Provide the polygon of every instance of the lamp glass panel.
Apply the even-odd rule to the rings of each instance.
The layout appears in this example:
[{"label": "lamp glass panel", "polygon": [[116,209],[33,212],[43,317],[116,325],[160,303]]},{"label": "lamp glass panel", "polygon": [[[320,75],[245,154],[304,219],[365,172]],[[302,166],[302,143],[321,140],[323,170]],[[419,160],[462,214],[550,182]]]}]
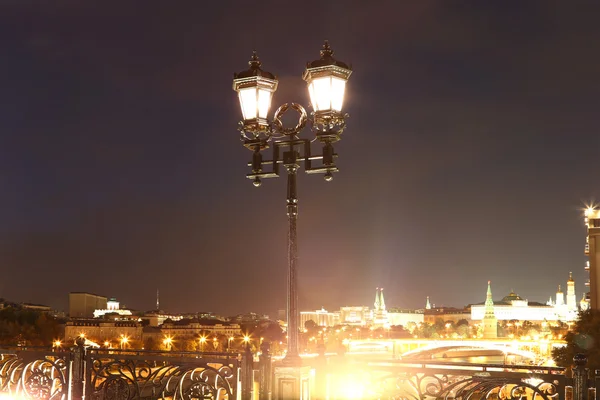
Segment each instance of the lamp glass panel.
[{"label": "lamp glass panel", "polygon": [[258,106],[257,101],[257,89],[254,87],[247,88],[243,88],[239,90],[239,94],[240,104],[244,120],[248,120],[253,119],[257,117],[257,111]]},{"label": "lamp glass panel", "polygon": [[329,76],[313,79],[311,84],[312,88],[312,100],[315,111],[320,111],[329,110],[331,107],[331,77]]},{"label": "lamp glass panel", "polygon": [[346,80],[336,77],[332,77],[331,86],[331,109],[337,111],[341,111],[343,104],[345,89]]},{"label": "lamp glass panel", "polygon": [[270,106],[272,93],[268,90],[264,89],[258,89],[258,117],[266,119]]},{"label": "lamp glass panel", "polygon": [[311,81],[308,86],[309,94],[311,103],[313,107],[313,109],[317,110],[316,99],[315,100],[314,87],[313,82]]}]

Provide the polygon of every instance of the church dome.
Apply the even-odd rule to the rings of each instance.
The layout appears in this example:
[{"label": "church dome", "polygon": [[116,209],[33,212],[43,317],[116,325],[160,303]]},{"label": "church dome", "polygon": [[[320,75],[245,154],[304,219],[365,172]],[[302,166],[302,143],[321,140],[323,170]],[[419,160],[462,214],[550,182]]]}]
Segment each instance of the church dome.
[{"label": "church dome", "polygon": [[509,302],[516,301],[522,301],[523,299],[517,294],[515,294],[512,290],[509,295],[505,296],[502,300],[502,302],[511,303]]}]

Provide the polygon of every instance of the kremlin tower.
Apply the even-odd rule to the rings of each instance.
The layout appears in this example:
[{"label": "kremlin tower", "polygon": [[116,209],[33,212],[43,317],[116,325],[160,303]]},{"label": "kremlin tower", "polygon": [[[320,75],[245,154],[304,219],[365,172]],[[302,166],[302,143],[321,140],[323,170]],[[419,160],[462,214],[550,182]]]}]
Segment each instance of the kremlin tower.
[{"label": "kremlin tower", "polygon": [[497,319],[494,312],[494,303],[492,298],[491,285],[490,287],[491,282],[489,280],[488,283],[487,294],[485,304],[485,313],[483,319],[483,338],[497,338]]}]

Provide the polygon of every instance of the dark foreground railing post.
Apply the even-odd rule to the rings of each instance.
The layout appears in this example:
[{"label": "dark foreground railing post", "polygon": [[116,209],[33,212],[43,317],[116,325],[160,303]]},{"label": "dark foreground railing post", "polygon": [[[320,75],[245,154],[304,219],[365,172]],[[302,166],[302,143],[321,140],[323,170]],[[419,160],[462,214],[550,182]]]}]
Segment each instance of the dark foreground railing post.
[{"label": "dark foreground railing post", "polygon": [[314,397],[318,400],[327,399],[327,359],[325,355],[326,348],[324,344],[320,343],[317,347],[318,355],[314,362],[315,370],[315,395]]},{"label": "dark foreground railing post", "polygon": [[252,399],[253,377],[253,356],[249,344],[246,344],[246,347],[242,357],[242,380],[241,384],[242,388],[241,400],[250,400]]},{"label": "dark foreground railing post", "polygon": [[573,373],[573,394],[574,400],[586,400],[587,390],[588,369],[586,366],[588,360],[586,355],[581,353],[577,353],[573,358],[574,366],[572,369]]},{"label": "dark foreground railing post", "polygon": [[82,399],[84,390],[85,364],[85,347],[84,349],[85,338],[79,337],[75,340],[75,347],[72,348],[72,368],[70,377],[71,383],[71,399]]},{"label": "dark foreground railing post", "polygon": [[263,342],[260,347],[261,348],[261,352],[259,364],[260,372],[260,377],[259,400],[271,400],[271,394],[272,372],[271,363],[272,363],[270,351],[270,344],[267,342]]}]

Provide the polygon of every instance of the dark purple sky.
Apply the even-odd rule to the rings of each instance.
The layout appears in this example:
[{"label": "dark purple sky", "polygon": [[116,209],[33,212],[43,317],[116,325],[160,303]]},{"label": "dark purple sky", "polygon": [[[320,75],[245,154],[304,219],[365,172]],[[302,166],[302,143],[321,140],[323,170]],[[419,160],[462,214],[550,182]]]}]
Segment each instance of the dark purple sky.
[{"label": "dark purple sky", "polygon": [[231,85],[233,73],[244,69],[253,49],[258,51],[265,69],[278,75],[281,83],[273,105],[293,101],[309,103],[301,76],[305,63],[316,58],[324,38],[329,40],[338,58],[354,66],[345,106],[351,117],[344,139],[336,146],[341,171],[329,185],[317,176],[299,176],[300,301],[303,309],[373,304],[375,286],[384,287],[388,306],[423,307],[427,294],[436,305],[459,306],[484,300],[488,279],[498,299],[513,289],[529,300],[546,301],[573,271],[579,299],[584,291],[584,230],[580,208],[591,199],[600,199],[600,32],[598,3],[588,2],[376,2],[325,1],[283,2],[139,2],[11,1],[0,5],[0,297],[66,308],[69,291],[88,291],[117,298],[130,307],[145,310],[154,308],[156,288],[160,289],[162,307],[170,311],[271,312],[285,306],[286,253],[285,179],[269,180],[258,190],[245,177],[250,153],[240,145],[236,126],[241,114]]}]

